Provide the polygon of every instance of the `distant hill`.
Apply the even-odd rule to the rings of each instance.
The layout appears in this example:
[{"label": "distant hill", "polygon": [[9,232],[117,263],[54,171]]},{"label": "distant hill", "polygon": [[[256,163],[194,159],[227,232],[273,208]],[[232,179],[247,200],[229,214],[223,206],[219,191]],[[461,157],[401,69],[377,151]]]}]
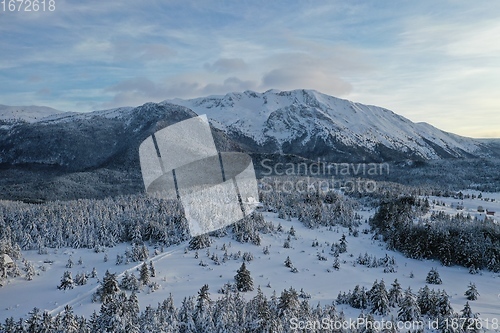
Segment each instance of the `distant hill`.
[{"label": "distant hill", "polygon": [[25,121],[31,123],[40,121],[45,119],[51,116],[56,115],[64,114],[65,112],[54,109],[49,107],[41,106],[14,106],[0,105],[0,120],[9,121],[16,120],[20,120]]}]

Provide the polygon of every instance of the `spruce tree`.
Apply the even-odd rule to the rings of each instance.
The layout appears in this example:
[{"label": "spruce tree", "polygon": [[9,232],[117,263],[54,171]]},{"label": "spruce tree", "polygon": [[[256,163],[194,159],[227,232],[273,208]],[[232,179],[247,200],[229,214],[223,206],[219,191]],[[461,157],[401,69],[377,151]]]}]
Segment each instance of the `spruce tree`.
[{"label": "spruce tree", "polygon": [[251,277],[250,272],[246,267],[244,262],[238,270],[236,276],[235,274],[236,287],[238,291],[243,292],[252,291],[253,289],[253,280]]},{"label": "spruce tree", "polygon": [[70,257],[67,262],[66,267],[67,268],[72,268],[73,266],[73,262],[71,257]]},{"label": "spruce tree", "polygon": [[421,315],[421,311],[416,299],[410,288],[408,288],[405,292],[402,300],[401,305],[398,311],[398,320],[405,322],[408,321],[415,321],[420,320]]},{"label": "spruce tree", "polygon": [[279,299],[278,307],[279,315],[282,316],[286,314],[292,314],[299,309],[299,302],[298,295],[296,291],[296,290],[291,287],[290,286],[289,290],[283,290]]},{"label": "spruce tree", "polygon": [[28,332],[32,333],[31,332],[35,333],[40,331],[41,321],[42,319],[40,315],[40,311],[39,309],[35,307],[32,311],[28,313],[28,317],[26,321],[27,331]]},{"label": "spruce tree", "polygon": [[463,309],[461,310],[460,321],[462,324],[462,330],[467,332],[471,331],[472,332],[476,332],[480,330],[481,326],[481,321],[478,317],[478,314],[473,313],[468,302],[467,301]]},{"label": "spruce tree", "polygon": [[428,286],[427,285],[425,286],[419,290],[417,300],[419,306],[421,310],[422,315],[432,314],[431,313],[434,307],[435,300],[434,293],[430,290]]},{"label": "spruce tree", "polygon": [[345,253],[347,250],[347,243],[345,234],[343,234],[340,240],[340,245],[339,243],[338,247],[340,253]]},{"label": "spruce tree", "polygon": [[150,276],[152,277],[156,277],[156,271],[155,269],[152,261],[149,262],[149,266]]},{"label": "spruce tree", "polygon": [[31,281],[36,272],[35,273],[35,268],[32,262],[26,261],[25,267],[26,273],[26,280]]},{"label": "spruce tree", "polygon": [[371,313],[386,316],[389,312],[389,301],[387,291],[383,280],[379,283],[375,282],[372,288],[369,293],[370,297],[369,298],[371,306]]},{"label": "spruce tree", "polygon": [[477,300],[478,296],[480,295],[477,290],[475,284],[472,283],[472,281],[469,285],[468,289],[465,293],[464,295],[466,296],[467,300],[472,301]]},{"label": "spruce tree", "polygon": [[105,274],[101,283],[101,285],[98,289],[96,293],[96,297],[97,295],[102,303],[106,302],[109,298],[110,301],[120,290],[118,282],[116,278],[116,274],[111,273],[107,270]]},{"label": "spruce tree", "polygon": [[338,256],[336,256],[334,257],[333,266],[332,266],[335,270],[339,270],[340,268],[340,261]]},{"label": "spruce tree", "polygon": [[149,283],[150,279],[150,274],[147,263],[145,262],[144,261],[140,269],[140,276],[139,280],[141,284],[142,285],[146,285]]},{"label": "spruce tree", "polygon": [[193,319],[198,332],[212,332],[214,327],[210,310],[211,303],[209,291],[209,286],[206,284],[202,286],[202,287],[198,293],[197,302],[195,310],[193,315]]},{"label": "spruce tree", "polygon": [[395,279],[391,286],[391,290],[390,288],[388,295],[389,299],[389,305],[393,307],[398,306],[399,306],[403,296],[403,292],[402,288],[397,279]]},{"label": "spruce tree", "polygon": [[70,271],[65,271],[62,278],[61,277],[61,282],[59,286],[58,285],[58,289],[63,289],[65,290],[69,288],[69,289],[73,289],[74,285],[74,280],[73,282],[72,276]]},{"label": "spruce tree", "polygon": [[189,249],[192,250],[199,250],[205,248],[210,247],[211,243],[211,241],[208,235],[209,234],[201,234],[203,235],[196,236],[191,239],[189,243]]},{"label": "spruce tree", "polygon": [[426,283],[431,284],[442,284],[442,281],[437,270],[434,268],[432,268],[429,272],[426,278]]},{"label": "spruce tree", "polygon": [[450,316],[453,312],[449,299],[449,297],[445,291],[444,290],[442,291],[438,291],[437,297],[437,301],[435,305],[437,315],[441,317],[446,317]]}]

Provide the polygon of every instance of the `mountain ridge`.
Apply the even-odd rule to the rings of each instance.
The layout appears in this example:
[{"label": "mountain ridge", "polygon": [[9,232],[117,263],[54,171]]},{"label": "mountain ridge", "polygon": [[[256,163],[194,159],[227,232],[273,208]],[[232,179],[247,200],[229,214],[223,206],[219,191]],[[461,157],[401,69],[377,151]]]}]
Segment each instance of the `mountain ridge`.
[{"label": "mountain ridge", "polygon": [[[138,148],[144,139],[162,128],[203,113],[207,114],[216,146],[218,151],[237,151],[249,153],[253,157],[258,177],[260,163],[265,159],[280,163],[313,163],[319,159],[330,162],[365,163],[392,161],[396,165],[401,161],[429,161],[479,159],[500,156],[500,141],[470,139],[441,131],[429,124],[416,124],[386,109],[356,103],[315,92],[301,90],[285,92],[273,90],[264,93],[246,92],[188,100],[175,100],[144,104],[138,107],[127,107],[83,113],[58,113],[32,122],[13,120],[0,120],[0,199],[35,201],[102,197],[138,193],[144,191],[141,175]],[[237,108],[242,99],[247,109]],[[336,102],[340,107],[334,108]]]},{"label": "mountain ridge", "polygon": [[[332,158],[339,154],[343,158],[362,153],[362,158],[379,160],[401,158],[403,154],[413,158],[422,159],[488,157],[488,150],[482,142],[440,130],[431,125],[415,123],[385,108],[358,103],[326,95],[313,90],[301,90],[287,91],[269,90],[263,93],[248,91],[241,93],[231,93],[185,100],[173,99],[166,102],[184,106],[199,114],[206,114],[214,126],[226,132],[233,140],[247,142],[250,149],[267,151],[267,147],[283,153],[292,153],[309,158],[313,155]],[[309,149],[315,143],[324,143],[326,148],[332,151],[339,150],[336,154],[329,154],[317,149]],[[293,146],[311,153],[305,155],[291,148]]]}]

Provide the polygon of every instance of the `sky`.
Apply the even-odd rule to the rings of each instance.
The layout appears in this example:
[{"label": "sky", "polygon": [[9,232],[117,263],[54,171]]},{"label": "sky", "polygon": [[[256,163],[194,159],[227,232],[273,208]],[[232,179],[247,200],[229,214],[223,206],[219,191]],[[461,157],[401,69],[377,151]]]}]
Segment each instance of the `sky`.
[{"label": "sky", "polygon": [[323,93],[357,102],[385,107],[416,122],[427,122],[443,130],[470,137],[500,137],[500,1],[440,0],[402,1],[312,1],[210,0],[188,1],[101,1],[52,0],[53,11],[48,10],[49,0],[44,11],[25,11],[27,0],[20,11],[9,11],[7,0],[6,7],[0,2],[0,105],[43,105],[66,111],[82,112],[161,101],[174,98],[190,98],[250,90],[261,92],[268,90],[314,89]]}]

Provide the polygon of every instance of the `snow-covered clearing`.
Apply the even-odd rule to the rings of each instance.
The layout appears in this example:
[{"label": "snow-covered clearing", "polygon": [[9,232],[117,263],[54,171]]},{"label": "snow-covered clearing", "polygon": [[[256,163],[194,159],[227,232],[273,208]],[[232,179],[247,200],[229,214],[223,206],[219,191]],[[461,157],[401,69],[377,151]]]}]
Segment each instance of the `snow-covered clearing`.
[{"label": "snow-covered clearing", "polygon": [[[218,289],[228,282],[233,283],[236,272],[242,262],[242,258],[234,259],[235,254],[249,252],[255,257],[247,265],[256,286],[260,286],[269,297],[275,290],[278,296],[285,289],[292,287],[298,291],[302,289],[311,296],[310,303],[328,304],[334,301],[340,292],[351,290],[358,284],[369,289],[375,280],[384,280],[388,289],[396,277],[404,290],[410,286],[415,293],[426,284],[425,279],[431,267],[437,268],[443,281],[442,285],[428,287],[436,289],[445,289],[450,297],[451,304],[456,312],[460,311],[466,302],[464,294],[470,282],[475,283],[480,294],[479,300],[470,302],[472,310],[479,313],[482,320],[500,320],[500,274],[484,271],[480,274],[472,275],[464,267],[442,267],[438,262],[411,260],[396,252],[386,250],[384,243],[372,239],[372,233],[364,234],[362,229],[368,229],[368,224],[361,225],[358,238],[349,234],[349,229],[340,227],[308,229],[295,219],[288,221],[280,219],[273,213],[264,213],[265,219],[283,227],[283,231],[264,235],[260,246],[239,243],[228,236],[216,239],[208,250],[211,256],[207,257],[207,249],[198,250],[199,259],[195,259],[195,251],[185,251],[187,243],[161,250],[150,247],[150,258],[156,270],[156,277],[150,279],[160,284],[160,289],[150,294],[145,286],[138,295],[141,310],[150,304],[155,305],[168,297],[169,293],[173,294],[176,305],[180,305],[184,297],[196,294],[204,284],[209,284],[212,300],[219,296]],[[54,313],[61,312],[66,304],[71,305],[76,314],[90,316],[93,311],[99,311],[100,304],[91,302],[91,295],[99,285],[97,279],[89,278],[86,285],[63,291],[57,288],[65,270],[70,270],[73,276],[83,272],[90,274],[94,266],[101,280],[106,270],[118,274],[118,281],[126,270],[139,275],[138,269],[142,262],[115,265],[117,255],[123,255],[129,244],[121,244],[115,247],[106,249],[108,261],[104,263],[104,253],[96,253],[89,249],[50,249],[48,254],[40,255],[35,251],[24,251],[23,256],[34,263],[38,274],[31,282],[21,277],[12,280],[0,289],[0,322],[11,316],[15,318],[23,317],[35,307]],[[397,273],[383,273],[383,267],[371,268],[354,264],[357,257],[365,252],[378,258],[388,255],[396,259]],[[340,255],[340,270],[332,270],[334,256],[330,252],[331,244],[338,242],[344,233],[347,238],[347,252]],[[356,318],[361,311],[339,304],[338,309],[343,309],[347,317]],[[283,248],[292,225],[297,235],[291,237],[291,248]],[[288,256],[299,273],[294,273],[283,264]],[[222,263],[225,243],[230,259]],[[222,264],[217,265],[210,258],[215,253]],[[373,211],[360,211],[364,221]],[[70,256],[74,264],[72,268],[65,268]],[[256,295],[255,290],[244,294],[248,299]],[[263,248],[269,246],[269,255],[263,254]],[[327,258],[326,262],[318,259],[318,253]],[[316,248],[311,245],[316,241],[320,244]],[[207,266],[199,265],[201,259]],[[82,265],[77,264],[81,257]],[[43,272],[41,266],[47,268]]]}]

